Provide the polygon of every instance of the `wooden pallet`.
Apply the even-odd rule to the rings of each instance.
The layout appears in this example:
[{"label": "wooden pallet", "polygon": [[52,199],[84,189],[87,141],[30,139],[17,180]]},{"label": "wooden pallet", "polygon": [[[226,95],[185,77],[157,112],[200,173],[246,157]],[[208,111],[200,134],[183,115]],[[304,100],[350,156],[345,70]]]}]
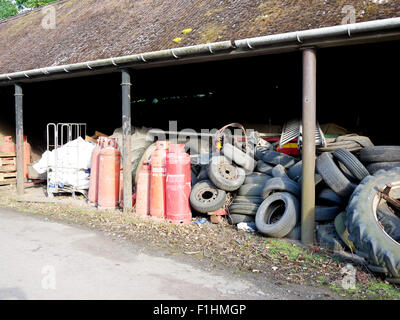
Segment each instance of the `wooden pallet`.
[{"label": "wooden pallet", "polygon": [[[0,153],[0,174],[7,173],[15,173],[16,169],[16,157],[15,153]],[[9,178],[13,176],[8,177],[1,175],[0,181],[4,183],[6,179],[8,180]]]},{"label": "wooden pallet", "polygon": [[4,173],[0,172],[0,185],[4,185],[11,184],[16,182],[16,172],[8,172]]},{"label": "wooden pallet", "polygon": [[0,153],[0,185],[8,185],[14,183],[16,183],[16,154],[14,153]]}]

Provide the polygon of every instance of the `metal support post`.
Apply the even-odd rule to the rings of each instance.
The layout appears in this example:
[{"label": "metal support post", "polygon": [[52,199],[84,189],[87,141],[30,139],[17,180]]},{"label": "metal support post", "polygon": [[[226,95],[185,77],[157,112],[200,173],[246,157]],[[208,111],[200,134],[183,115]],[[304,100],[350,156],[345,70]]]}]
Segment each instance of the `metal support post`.
[{"label": "metal support post", "polygon": [[312,245],[314,241],[315,217],[315,162],[316,152],[315,143],[316,121],[316,53],[314,48],[307,48],[303,50],[303,85],[302,124],[303,130],[302,181],[302,193],[301,216],[301,239],[304,244],[308,245]]},{"label": "metal support post", "polygon": [[24,173],[24,147],[23,134],[24,136],[23,129],[23,93],[22,88],[19,84],[15,84],[15,110],[16,118],[15,116],[16,122],[16,154],[17,176],[17,194],[20,196],[24,194],[24,184],[25,180]]},{"label": "metal support post", "polygon": [[132,207],[132,175],[131,152],[131,81],[129,72],[127,70],[123,70],[122,73],[122,121],[123,139],[122,143],[123,175],[123,192],[124,212],[129,212]]}]

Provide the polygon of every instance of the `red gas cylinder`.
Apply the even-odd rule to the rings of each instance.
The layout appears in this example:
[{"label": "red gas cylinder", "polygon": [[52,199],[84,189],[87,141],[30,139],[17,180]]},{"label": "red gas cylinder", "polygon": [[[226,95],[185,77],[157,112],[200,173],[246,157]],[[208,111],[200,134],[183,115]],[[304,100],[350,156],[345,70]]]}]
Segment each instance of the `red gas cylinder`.
[{"label": "red gas cylinder", "polygon": [[5,153],[15,153],[16,151],[16,145],[13,143],[12,138],[11,136],[5,136],[3,137],[3,141],[0,145],[0,152]]},{"label": "red gas cylinder", "polygon": [[146,162],[144,162],[141,170],[138,175],[138,180],[136,190],[136,214],[141,215],[145,215],[143,216],[149,215],[150,211],[150,174],[151,170],[150,169],[150,165]]},{"label": "red gas cylinder", "polygon": [[168,151],[169,145],[169,141],[157,141],[156,145],[156,149],[153,153],[151,159],[151,165],[150,188],[150,215],[156,217],[165,218],[166,214],[166,197],[165,193],[166,175],[166,158]]},{"label": "red gas cylinder", "polygon": [[97,145],[96,146],[93,150],[91,161],[90,182],[89,188],[88,197],[89,204],[96,206],[98,202],[98,179],[99,169],[98,165],[99,159],[99,154],[103,146],[104,141],[104,137],[99,137],[97,141]]},{"label": "red gas cylinder", "polygon": [[101,208],[117,208],[119,200],[120,182],[120,169],[121,155],[120,151],[115,148],[113,144],[112,140],[107,139],[105,143],[105,147],[101,149],[99,154],[98,173],[98,206]]},{"label": "red gas cylinder", "polygon": [[187,224],[191,223],[192,216],[189,201],[191,190],[190,157],[184,150],[185,145],[181,144],[172,144],[169,149],[166,162],[167,169],[166,186],[166,214],[169,221],[176,224],[181,223]]}]

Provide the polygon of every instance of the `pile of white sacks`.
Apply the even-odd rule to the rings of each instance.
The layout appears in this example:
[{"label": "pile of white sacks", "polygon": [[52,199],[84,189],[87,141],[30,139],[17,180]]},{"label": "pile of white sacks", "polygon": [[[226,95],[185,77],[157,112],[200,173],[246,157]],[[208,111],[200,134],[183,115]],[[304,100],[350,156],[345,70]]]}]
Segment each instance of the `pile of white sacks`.
[{"label": "pile of white sacks", "polygon": [[66,186],[82,190],[88,190],[90,182],[90,171],[92,154],[95,144],[91,142],[87,142],[80,137],[77,139],[69,142],[53,151],[46,151],[42,156],[39,162],[32,166],[39,174],[46,173],[48,168],[50,169],[48,176],[50,185],[58,186],[61,187]]}]

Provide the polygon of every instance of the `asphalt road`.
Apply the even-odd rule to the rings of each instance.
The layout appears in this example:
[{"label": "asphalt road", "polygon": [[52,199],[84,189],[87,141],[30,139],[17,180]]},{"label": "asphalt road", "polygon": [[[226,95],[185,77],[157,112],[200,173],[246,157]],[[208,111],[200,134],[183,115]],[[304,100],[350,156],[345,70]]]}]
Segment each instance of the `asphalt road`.
[{"label": "asphalt road", "polygon": [[324,298],[323,293],[317,289],[299,288],[291,288],[275,285],[267,279],[258,280],[229,272],[206,270],[202,266],[180,261],[162,254],[153,254],[127,241],[113,239],[99,232],[88,230],[82,227],[49,221],[40,216],[0,208],[0,299],[110,299],[164,299],[168,300],[181,299],[306,299]]}]

